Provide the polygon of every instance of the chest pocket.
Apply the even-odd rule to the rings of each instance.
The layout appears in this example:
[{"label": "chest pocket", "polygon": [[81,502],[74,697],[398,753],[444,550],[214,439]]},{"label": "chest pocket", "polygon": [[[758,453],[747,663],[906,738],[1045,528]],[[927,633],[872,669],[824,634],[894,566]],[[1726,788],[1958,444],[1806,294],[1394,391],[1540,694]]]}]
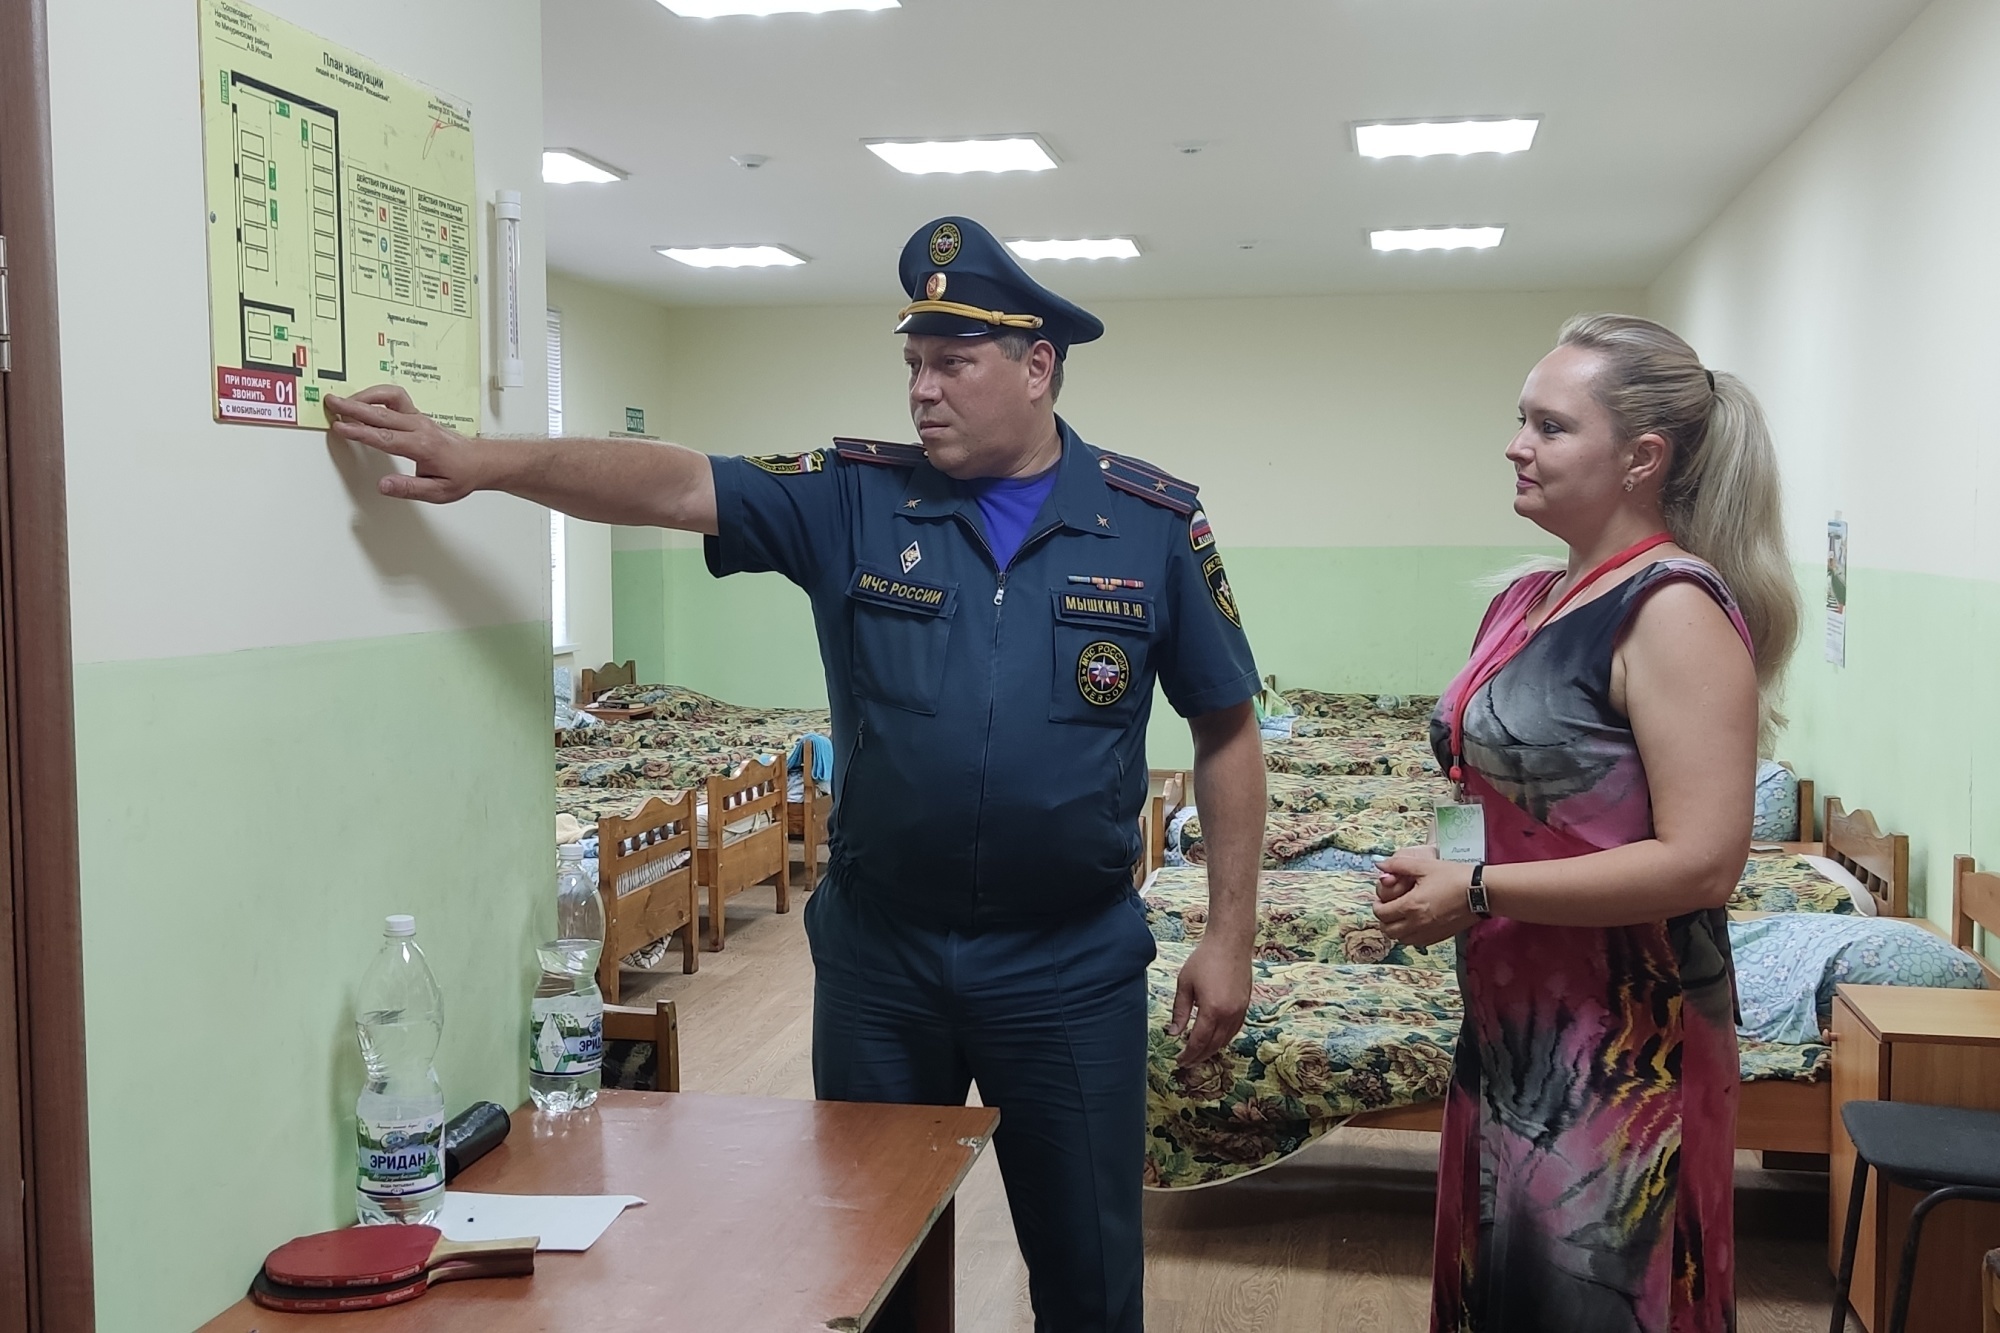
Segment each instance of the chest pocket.
[{"label": "chest pocket", "polygon": [[1148,652],[1155,632],[1153,599],[1124,589],[1106,592],[1082,585],[1053,592],[1054,652],[1050,718],[1054,721],[1119,726],[1129,725],[1152,687]]},{"label": "chest pocket", "polygon": [[957,585],[920,582],[865,565],[856,569],[847,591],[851,613],[851,667],[855,691],[863,697],[926,715],[936,714],[946,671],[949,634],[956,607]]}]

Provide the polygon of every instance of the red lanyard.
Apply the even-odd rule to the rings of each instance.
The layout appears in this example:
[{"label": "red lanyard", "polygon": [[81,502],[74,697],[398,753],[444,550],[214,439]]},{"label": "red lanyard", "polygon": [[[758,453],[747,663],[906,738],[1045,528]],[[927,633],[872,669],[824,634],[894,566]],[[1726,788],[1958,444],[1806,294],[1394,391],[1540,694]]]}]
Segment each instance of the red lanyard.
[{"label": "red lanyard", "polygon": [[1661,532],[1640,541],[1609,557],[1566,593],[1534,632],[1514,636],[1533,604],[1523,610],[1520,620],[1509,632],[1510,643],[1503,640],[1492,656],[1484,660],[1476,658],[1465,687],[1459,695],[1452,713],[1450,779],[1456,783],[1463,782],[1463,731],[1465,714],[1473,696],[1494,678],[1527,644],[1540,629],[1553,622],[1571,602],[1606,574],[1657,547],[1673,540],[1671,533]]}]

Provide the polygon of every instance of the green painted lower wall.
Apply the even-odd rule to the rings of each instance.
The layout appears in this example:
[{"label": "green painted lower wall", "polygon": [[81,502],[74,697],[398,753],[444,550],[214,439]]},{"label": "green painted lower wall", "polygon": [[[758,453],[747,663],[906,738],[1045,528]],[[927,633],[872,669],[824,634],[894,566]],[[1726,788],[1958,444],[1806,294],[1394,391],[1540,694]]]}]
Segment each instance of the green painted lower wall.
[{"label": "green painted lower wall", "polygon": [[99,1328],[111,1332],[190,1329],[234,1300],[276,1240],[353,1220],[353,1103],[362,1073],[352,1024],[353,996],[389,912],[412,911],[445,999],[446,1027],[438,1064],[451,1113],[484,1098],[511,1108],[525,1098],[526,1003],[533,983],[532,946],[552,916],[548,625],[538,624],[76,668],[93,1223]]},{"label": "green painted lower wall", "polygon": [[1823,660],[1825,576],[1823,567],[1803,565],[1797,569],[1807,606],[1804,634],[1788,680],[1786,711],[1791,719],[1778,753],[1818,783],[1820,793],[1875,812],[1885,828],[1910,834],[1914,911],[1944,925],[1948,919],[1951,857],[1971,853],[1987,868],[2000,866],[2000,702],[1993,685],[2000,660],[2000,582],[1857,568],[1850,571],[1846,666],[1837,668]]},{"label": "green painted lower wall", "polygon": [[[1261,669],[1285,686],[1434,693],[1463,663],[1480,616],[1494,593],[1479,580],[1518,562],[1527,552],[1511,547],[1230,547],[1226,565]],[[823,707],[826,695],[809,605],[802,593],[777,575],[739,575],[723,581],[709,577],[698,549],[617,550],[613,558],[615,643],[618,660],[635,659],[642,679],[675,681],[730,700]],[[1187,727],[1160,700],[1149,739],[1149,760],[1156,766],[1184,766],[1192,761]]]}]

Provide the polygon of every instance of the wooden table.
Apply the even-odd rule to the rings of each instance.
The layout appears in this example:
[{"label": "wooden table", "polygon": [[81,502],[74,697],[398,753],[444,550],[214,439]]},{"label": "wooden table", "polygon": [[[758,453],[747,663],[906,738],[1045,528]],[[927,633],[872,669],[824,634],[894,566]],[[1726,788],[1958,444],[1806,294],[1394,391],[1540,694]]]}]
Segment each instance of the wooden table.
[{"label": "wooden table", "polygon": [[[1829,1222],[1829,1264],[1837,1264],[1854,1170],[1855,1152],[1840,1119],[1840,1107],[1850,1100],[1888,1100],[2000,1110],[2000,991],[1840,985],[1833,1006],[1832,1140]],[[1980,1270],[1984,1251],[2000,1245],[2000,1205],[1955,1201],[1940,1205],[1925,1224],[1907,1327],[1925,1333],[1978,1333],[1981,1327]],[[1865,1329],[1884,1330],[1911,1209],[1922,1195],[1872,1174],[1856,1257],[1851,1302]]]},{"label": "wooden table", "polygon": [[631,1193],[649,1201],[626,1211],[587,1253],[540,1253],[533,1277],[450,1282],[399,1308],[337,1316],[276,1314],[242,1301],[204,1326],[205,1333],[402,1333],[510,1333],[514,1330],[637,1329],[821,1333],[898,1328],[945,1333],[953,1327],[953,1196],[999,1120],[992,1108],[883,1105],[606,1090],[592,1111],[568,1119],[516,1111],[508,1140],[453,1181],[453,1188],[490,1193]]}]

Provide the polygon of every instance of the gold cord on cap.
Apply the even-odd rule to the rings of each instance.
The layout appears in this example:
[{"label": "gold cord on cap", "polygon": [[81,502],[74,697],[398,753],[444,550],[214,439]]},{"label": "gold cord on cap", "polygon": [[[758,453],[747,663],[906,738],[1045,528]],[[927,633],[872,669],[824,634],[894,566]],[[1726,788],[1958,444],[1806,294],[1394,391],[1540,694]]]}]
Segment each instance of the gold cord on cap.
[{"label": "gold cord on cap", "polygon": [[1034,315],[1014,314],[984,309],[960,303],[940,300],[924,300],[907,305],[897,316],[898,324],[914,314],[933,313],[946,314],[970,319],[989,324],[1022,329],[1040,329],[1044,323],[1043,317]]}]

